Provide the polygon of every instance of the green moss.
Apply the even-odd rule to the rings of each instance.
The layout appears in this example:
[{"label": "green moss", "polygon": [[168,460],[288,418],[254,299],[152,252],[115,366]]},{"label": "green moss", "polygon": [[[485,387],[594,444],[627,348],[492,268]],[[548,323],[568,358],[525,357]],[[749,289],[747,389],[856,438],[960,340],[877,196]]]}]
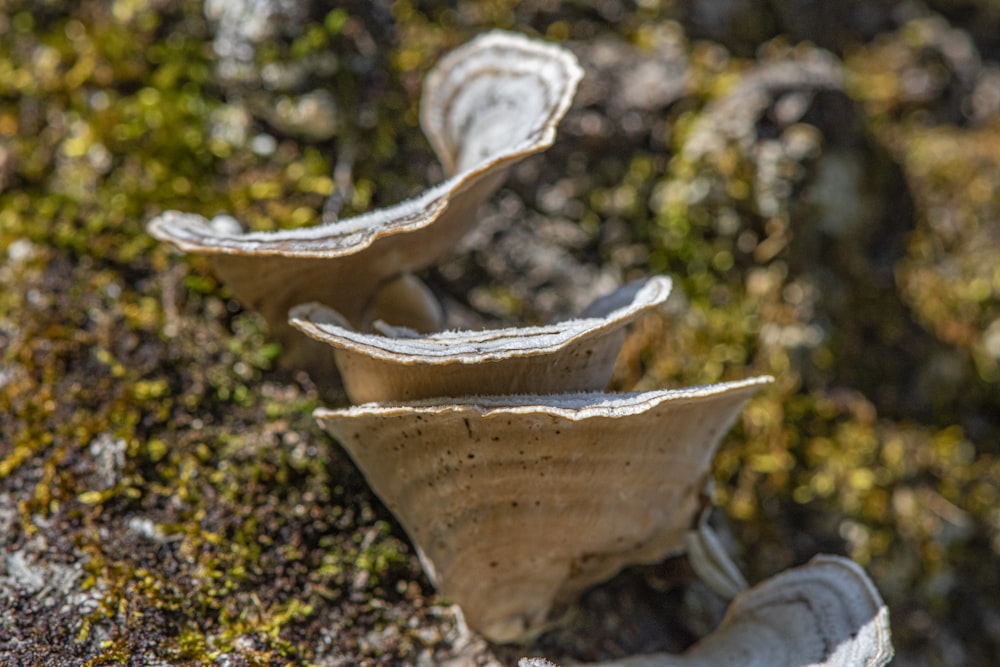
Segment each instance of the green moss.
[{"label": "green moss", "polygon": [[[257,67],[332,54],[337,65],[308,83],[332,92],[343,118],[333,139],[314,144],[279,132],[254,105],[219,88],[200,3],[177,0],[153,12],[143,3],[89,1],[69,9],[10,2],[0,23],[0,147],[0,254],[0,314],[0,481],[17,509],[16,525],[0,539],[5,549],[28,548],[42,538],[83,569],[74,592],[93,596],[97,608],[52,612],[27,599],[19,638],[32,636],[31,620],[49,620],[51,633],[79,664],[139,663],[149,654],[179,663],[209,662],[231,652],[253,665],[309,664],[331,636],[350,659],[403,660],[424,644],[408,619],[422,621],[432,600],[415,555],[343,453],[316,428],[309,413],[322,402],[310,384],[272,370],[280,349],[268,341],[260,319],[238,309],[203,258],[184,258],[145,235],[144,222],[165,208],[232,214],[259,230],[314,224],[327,196],[339,197],[341,217],[402,199],[422,185],[431,158],[415,124],[420,77],[443,50],[485,26],[516,25],[557,38],[587,39],[604,29],[585,8],[533,9],[526,3],[393,3],[392,46],[361,57],[366,14],[353,4],[311,18],[299,36],[280,36],[257,53]],[[735,140],[710,153],[686,152],[709,103],[732,90],[749,65],[707,42],[689,47],[691,91],[665,112],[671,148],[622,143],[587,154],[581,223],[595,239],[606,221],[626,222],[630,239],[649,249],[648,271],[673,275],[684,306],[643,322],[628,346],[635,363],[617,374],[618,389],[684,385],[772,372],[778,382],[751,402],[715,463],[719,503],[734,520],[752,580],[823,551],[844,551],[869,568],[892,608],[897,644],[911,651],[938,647],[922,630],[929,619],[991,656],[997,640],[977,621],[1000,607],[995,569],[1000,464],[996,448],[997,368],[987,335],[997,320],[996,200],[999,146],[994,122],[971,128],[948,122],[939,106],[906,101],[902,75],[935,47],[923,23],[875,41],[848,59],[850,94],[873,184],[892,184],[896,168],[915,209],[913,230],[886,229],[905,240],[885,284],[861,243],[834,246],[835,261],[810,246],[813,211],[798,207],[795,188],[775,211],[758,206],[761,184],[753,157]],[[643,46],[643,22],[667,18],[668,10],[645,3],[613,29]],[[243,138],[211,130],[235,111],[245,121]],[[353,150],[349,190],[330,176],[335,163]],[[258,156],[247,144],[256,132],[276,137],[275,152]],[[498,287],[495,298],[513,313],[525,306]],[[795,166],[799,184],[816,174],[810,157]],[[565,154],[538,171],[563,179]],[[610,243],[591,257],[613,264],[615,247]],[[382,632],[393,640],[374,646],[365,637]]]},{"label": "green moss", "polygon": [[[163,208],[232,212],[258,226],[313,224],[323,198],[331,194],[330,162],[318,149],[284,141],[272,161],[263,159],[241,144],[220,143],[209,135],[214,113],[227,105],[212,85],[207,30],[194,3],[175,3],[156,14],[91,1],[60,17],[15,11],[0,44],[0,127],[13,167],[0,194],[0,253],[27,248],[26,257],[0,265],[5,285],[17,285],[0,296],[4,378],[0,406],[6,416],[0,450],[0,476],[18,504],[21,526],[3,542],[10,549],[35,534],[59,541],[84,568],[78,591],[97,597],[97,609],[81,617],[69,608],[63,631],[81,664],[129,663],[151,650],[167,660],[204,662],[233,651],[254,665],[303,662],[312,650],[309,628],[336,625],[354,604],[340,592],[362,571],[370,582],[364,590],[394,590],[395,580],[419,578],[419,566],[407,547],[390,533],[348,461],[318,432],[309,415],[319,400],[312,390],[267,379],[280,349],[268,341],[257,317],[229,311],[206,262],[195,259],[188,264],[144,233],[144,222]],[[307,31],[308,47],[319,50],[340,32],[345,18],[334,11],[321,32]],[[349,536],[372,525],[373,541],[361,549]],[[342,510],[340,534],[326,517],[334,505]]]},{"label": "green moss", "polygon": [[[813,247],[807,241],[816,225],[809,211],[795,208],[794,189],[776,212],[758,209],[761,183],[751,150],[726,144],[706,154],[690,150],[691,129],[706,119],[695,111],[677,119],[677,152],[664,179],[645,187],[656,223],[650,232],[650,264],[677,276],[688,309],[646,326],[643,349],[648,357],[639,386],[704,382],[758,371],[777,375],[776,387],[752,400],[715,464],[719,504],[737,521],[752,580],[820,551],[841,549],[870,570],[893,611],[896,646],[928,646],[919,624],[920,608],[936,616],[959,613],[966,577],[977,578],[967,564],[995,560],[997,542],[987,501],[998,483],[996,438],[997,381],[982,340],[996,315],[995,247],[996,199],[984,195],[996,179],[996,128],[926,127],[927,108],[909,115],[895,96],[904,68],[918,66],[920,49],[901,59],[899,44],[887,41],[851,58],[852,94],[861,101],[855,111],[872,133],[869,183],[880,183],[891,215],[866,222],[902,250],[892,259],[898,284],[879,288],[878,265],[855,262],[867,252],[863,244],[823,249],[842,242],[830,237]],[[916,230],[893,229],[890,219],[908,209],[891,184],[896,163],[914,201]],[[699,81],[696,93],[709,99],[728,90],[729,70]],[[982,608],[998,604],[994,595],[979,595]],[[828,332],[807,342],[814,324]],[[613,198],[602,194],[598,206]]]}]

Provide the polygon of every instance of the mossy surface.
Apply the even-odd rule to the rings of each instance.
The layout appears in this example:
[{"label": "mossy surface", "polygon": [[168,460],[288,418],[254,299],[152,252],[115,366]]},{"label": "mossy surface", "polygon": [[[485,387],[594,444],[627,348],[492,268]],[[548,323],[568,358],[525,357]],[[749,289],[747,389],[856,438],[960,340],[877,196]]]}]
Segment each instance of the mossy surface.
[{"label": "mossy surface", "polygon": [[[806,61],[816,55],[793,2],[772,3],[737,35],[701,21],[698,7],[651,2],[345,2],[332,11],[311,6],[254,51],[249,74],[222,76],[201,3],[184,0],[94,0],[78,3],[0,1],[0,663],[49,665],[174,664],[404,664],[454,648],[455,613],[433,594],[410,544],[338,446],[313,424],[311,409],[343,399],[319,393],[307,374],[275,370],[278,354],[259,318],[233,301],[205,262],[158,244],[143,231],[146,221],[164,209],[231,214],[260,230],[313,224],[325,206],[344,216],[400,200],[441,175],[416,124],[420,80],[439,55],[481,30],[500,26],[567,42],[588,66],[588,78],[551,151],[520,166],[482,215],[491,235],[473,240],[425,277],[454,304],[509,321],[541,320],[573,299],[571,280],[526,264],[513,240],[532,239],[570,269],[599,266],[618,281],[654,272],[672,275],[678,295],[668,312],[637,325],[616,372],[615,389],[678,386],[771,372],[779,381],[752,401],[716,461],[717,497],[752,582],[823,552],[846,553],[867,568],[889,604],[900,664],[988,664],[1000,651],[1000,479],[1000,101],[994,98],[996,45],[984,39],[988,2],[948,16],[895,15],[873,2],[864,21],[847,8],[824,36],[843,87],[741,87],[771,64]],[[703,629],[690,617],[674,632],[656,628],[667,602],[684,609],[681,589],[662,592],[683,567],[674,562],[631,571],[587,597],[582,620],[526,649],[481,648],[480,658],[512,664],[520,653],[595,659],[623,652],[681,648]],[[582,636],[587,609],[606,609],[625,599],[644,601],[616,630]],[[309,123],[279,113],[327,90],[336,113]],[[728,98],[749,91],[761,108],[740,122],[718,112]],[[662,67],[630,88],[628,75],[650,61]]]}]

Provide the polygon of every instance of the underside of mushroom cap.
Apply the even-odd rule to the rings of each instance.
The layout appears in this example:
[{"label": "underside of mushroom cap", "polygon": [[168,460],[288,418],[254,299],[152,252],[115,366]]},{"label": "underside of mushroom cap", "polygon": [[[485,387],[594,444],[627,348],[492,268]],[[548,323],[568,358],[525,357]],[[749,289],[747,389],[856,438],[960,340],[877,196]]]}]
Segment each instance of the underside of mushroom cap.
[{"label": "underside of mushroom cap", "polygon": [[889,662],[893,654],[887,608],[867,574],[854,561],[838,556],[821,555],[802,566],[782,572],[743,593],[733,601],[717,631],[688,651],[693,659],[696,655],[699,661],[691,664],[721,667],[762,667],[810,665],[816,667],[878,667]]},{"label": "underside of mushroom cap", "polygon": [[441,593],[460,605],[470,626],[493,641],[517,641],[542,631],[554,604],[571,601],[583,588],[608,578],[627,565],[654,562],[684,549],[685,537],[701,505],[701,496],[716,447],[745,401],[771,378],[632,394],[580,394],[443,398],[392,404],[374,403],[336,410],[318,409],[313,415],[346,448],[374,490],[404,526],[419,551],[427,573]]},{"label": "underside of mushroom cap", "polygon": [[[589,667],[883,667],[893,656],[888,610],[867,574],[854,562],[840,556],[820,555],[804,565],[780,573],[744,592],[734,599],[719,627],[682,655],[660,653],[641,655],[598,663],[589,663]],[[559,667],[553,663],[537,657],[519,660],[519,667]]]},{"label": "underside of mushroom cap", "polygon": [[585,318],[564,320],[551,325],[475,331],[448,331],[419,336],[411,332],[385,331],[397,335],[357,332],[338,313],[320,304],[306,304],[292,309],[289,323],[314,339],[331,345],[349,397],[355,402],[410,400],[444,395],[546,393],[602,390],[608,385],[624,336],[626,325],[666,300],[672,288],[670,278],[659,276],[635,282],[598,301]]},{"label": "underside of mushroom cap", "polygon": [[[316,301],[335,307],[355,328],[366,324],[366,312],[383,286],[400,276],[427,267],[447,252],[475,221],[476,208],[503,182],[508,166],[551,145],[557,124],[569,106],[582,72],[570,52],[514,34],[494,32],[473,40],[445,57],[428,75],[420,112],[431,116],[425,124],[451,178],[406,202],[345,220],[328,222],[308,228],[251,233],[192,214],[168,211],[149,222],[148,233],[187,252],[210,255],[216,272],[246,307],[261,311],[281,341],[290,345],[297,337],[286,323],[288,310],[296,304]],[[383,313],[393,325],[411,325]],[[419,321],[426,321],[433,310],[417,313]],[[451,168],[457,159],[462,164],[458,170]]]}]

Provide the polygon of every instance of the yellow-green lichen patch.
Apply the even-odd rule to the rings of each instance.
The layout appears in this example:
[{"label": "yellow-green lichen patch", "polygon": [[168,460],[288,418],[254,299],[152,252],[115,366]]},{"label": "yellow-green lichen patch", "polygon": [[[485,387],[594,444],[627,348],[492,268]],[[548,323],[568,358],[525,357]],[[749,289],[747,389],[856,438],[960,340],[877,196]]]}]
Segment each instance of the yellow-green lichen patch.
[{"label": "yellow-green lichen patch", "polygon": [[903,141],[904,160],[920,205],[921,225],[911,241],[908,260],[900,266],[899,277],[905,295],[924,325],[945,342],[972,355],[981,378],[995,387],[1000,383],[1000,258],[1000,208],[994,194],[1000,187],[1000,128],[990,127],[972,131],[946,128],[911,130]]},{"label": "yellow-green lichen patch", "polygon": [[[138,663],[153,660],[204,663],[227,654],[254,665],[304,662],[334,646],[330,633],[349,642],[378,620],[396,638],[369,651],[400,656],[423,645],[407,631],[407,617],[421,616],[422,580],[414,554],[392,531],[351,465],[313,425],[311,412],[319,400],[307,379],[275,378],[270,368],[278,353],[258,321],[222,296],[205,262],[184,261],[145,235],[144,222],[164,207],[231,212],[261,227],[311,223],[331,188],[331,165],[319,150],[279,136],[273,155],[258,155],[247,141],[214,132],[228,103],[213,82],[208,32],[199,3],[179,2],[123,13],[125,3],[87,2],[67,12],[39,11],[17,2],[0,25],[0,255],[0,410],[0,472],[5,504],[14,510],[0,540],[4,554],[18,553],[33,567],[45,568],[54,553],[66,569],[59,605],[49,606],[46,595],[5,580],[4,603],[13,605],[15,620],[3,630],[17,641],[0,662]],[[382,614],[369,608],[370,598],[398,599],[397,609]],[[248,132],[274,132],[261,121],[249,119]],[[360,545],[353,534],[372,536]]]},{"label": "yellow-green lichen patch", "polygon": [[[309,389],[265,381],[267,342],[255,318],[238,314],[229,333],[218,326],[181,326],[167,344],[149,331],[130,325],[122,306],[143,300],[130,288],[121,289],[117,304],[102,303],[101,291],[83,291],[70,300],[71,285],[84,279],[88,271],[52,258],[38,282],[15,276],[28,290],[47,289],[54,295],[45,309],[25,300],[17,306],[17,329],[7,326],[4,366],[12,375],[2,394],[7,417],[2,457],[5,488],[20,498],[20,526],[5,536],[5,548],[31,548],[31,539],[55,542],[85,575],[79,586],[97,605],[70,609],[66,628],[80,657],[140,656],[154,648],[177,660],[201,660],[232,652],[266,665],[285,658],[306,659],[315,649],[310,628],[323,626],[350,634],[358,606],[366,608],[368,596],[394,597],[397,582],[419,579],[419,569],[409,548],[390,532],[349,462],[312,425],[311,412],[319,400]],[[187,325],[226,308],[216,297],[186,297],[176,316]],[[412,645],[401,631],[398,647]]]},{"label": "yellow-green lichen patch", "polygon": [[[616,280],[667,271],[678,286],[666,313],[639,323],[616,376],[616,389],[674,386],[774,372],[779,381],[751,402],[716,463],[717,499],[732,521],[751,581],[823,551],[847,553],[867,566],[890,605],[899,655],[944,664],[953,651],[984,664],[998,653],[996,561],[1000,550],[996,353],[996,114],[964,37],[941,19],[918,19],[851,48],[843,91],[777,87],[747,122],[721,126],[712,108],[767,65],[811,58],[815,49],[779,40],[755,47],[760,59],[734,58],[720,42],[685,37],[685,17],[668,3],[374,3],[351,0],[289,21],[251,52],[252,82],[223,76],[202,2],[91,0],[72,6],[14,0],[0,18],[0,559],[16,558],[43,588],[0,575],[7,633],[20,648],[0,661],[88,664],[367,664],[413,662],[436,643],[455,643],[454,615],[439,607],[402,532],[374,499],[347,458],[313,426],[310,411],[322,402],[306,376],[272,370],[278,354],[259,321],[230,300],[203,259],[182,257],[145,235],[144,223],[164,208],[231,214],[258,230],[313,224],[330,196],[329,212],[344,216],[401,200],[441,175],[416,123],[420,81],[439,54],[485,28],[503,26],[568,42],[587,59],[592,90],[568,115],[553,150],[518,167],[483,217],[492,235],[532,226],[579,265],[599,266]],[[515,251],[503,255],[491,235],[468,260],[431,272],[430,284],[462,304],[484,293],[502,314],[537,319],[554,311],[562,285]],[[645,623],[682,596],[661,589],[676,563],[631,572],[587,598],[591,608],[621,610],[614,595],[639,591],[633,626],[610,637],[557,635],[541,645],[585,659],[628,652],[664,627],[690,628],[686,617],[671,625]],[[675,65],[678,84],[670,96],[648,106],[618,106],[615,64],[645,57]],[[312,133],[298,114],[327,102]]]},{"label": "yellow-green lichen patch", "polygon": [[[629,345],[641,363],[619,368],[619,386],[704,383],[748,368],[779,377],[773,389],[753,399],[716,463],[717,498],[736,524],[752,580],[819,551],[842,550],[868,567],[893,610],[894,640],[919,654],[956,631],[973,643],[990,633],[976,621],[928,632],[928,615],[961,615],[962,601],[975,596],[978,610],[997,605],[995,595],[971,591],[984,576],[969,565],[996,560],[996,511],[988,505],[997,485],[997,386],[983,357],[994,312],[995,206],[978,191],[994,179],[993,123],[974,129],[946,125],[930,130],[913,116],[895,117],[864,96],[884,91],[874,71],[894,63],[875,48],[857,56],[847,91],[802,96],[810,105],[792,125],[780,125],[780,109],[770,106],[741,126],[731,116],[712,120],[713,103],[681,120],[668,177],[652,185],[649,205],[657,225],[650,234],[650,260],[674,272],[685,301],[665,316],[642,323]],[[703,82],[705,98],[716,101],[768,62],[749,68],[729,63],[736,80],[726,85]],[[793,54],[780,48],[766,52],[793,61],[808,56],[803,47]],[[773,105],[801,94],[782,86],[770,99]],[[715,135],[692,130],[725,120]],[[902,71],[879,71],[881,76],[902,76]]]}]

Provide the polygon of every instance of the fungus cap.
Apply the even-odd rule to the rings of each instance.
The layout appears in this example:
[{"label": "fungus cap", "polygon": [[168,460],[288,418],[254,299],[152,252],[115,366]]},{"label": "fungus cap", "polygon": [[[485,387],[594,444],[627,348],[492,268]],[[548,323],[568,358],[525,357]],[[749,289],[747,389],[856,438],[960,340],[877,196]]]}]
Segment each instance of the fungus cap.
[{"label": "fungus cap", "polygon": [[[262,312],[280,342],[295,345],[302,342],[286,322],[288,310],[297,304],[315,301],[335,307],[354,327],[364,327],[380,290],[400,277],[431,265],[451,248],[475,221],[476,208],[498,188],[511,164],[552,145],[556,126],[570,104],[582,72],[573,55],[565,49],[511,33],[489,32],[445,56],[426,77],[421,107],[422,123],[450,178],[410,200],[352,218],[305,228],[251,233],[195,214],[167,211],[148,224],[148,233],[187,252],[210,255],[215,270],[245,307]],[[391,324],[439,327],[439,307],[416,300],[416,312],[396,318],[393,313],[381,313]],[[423,294],[427,289],[410,281],[407,286]]]},{"label": "fungus cap", "polygon": [[546,393],[603,390],[608,385],[625,333],[626,325],[664,302],[670,294],[671,279],[660,275],[632,283],[595,302],[580,319],[569,319],[544,326],[508,328],[482,331],[448,331],[423,335],[403,329],[377,326],[375,334],[357,331],[335,311],[317,303],[297,306],[290,312],[290,323],[310,337],[331,346],[349,398],[355,403],[408,400],[450,395]]},{"label": "fungus cap", "polygon": [[392,404],[374,403],[334,410],[318,408],[313,415],[347,450],[377,494],[406,529],[432,582],[462,609],[469,626],[494,641],[508,642],[528,638],[544,629],[554,604],[569,602],[586,587],[610,577],[627,565],[654,562],[684,549],[685,537],[702,505],[701,496],[717,446],[745,401],[771,378],[761,377],[737,382],[631,394],[578,393],[554,395],[441,398]]},{"label": "fungus cap", "polygon": [[[888,610],[867,574],[854,562],[839,556],[819,555],[804,565],[780,573],[741,593],[732,603],[718,628],[682,655],[656,653],[591,664],[590,667],[883,667],[893,656]],[[519,661],[519,667],[558,667],[545,659],[527,658]]]}]

